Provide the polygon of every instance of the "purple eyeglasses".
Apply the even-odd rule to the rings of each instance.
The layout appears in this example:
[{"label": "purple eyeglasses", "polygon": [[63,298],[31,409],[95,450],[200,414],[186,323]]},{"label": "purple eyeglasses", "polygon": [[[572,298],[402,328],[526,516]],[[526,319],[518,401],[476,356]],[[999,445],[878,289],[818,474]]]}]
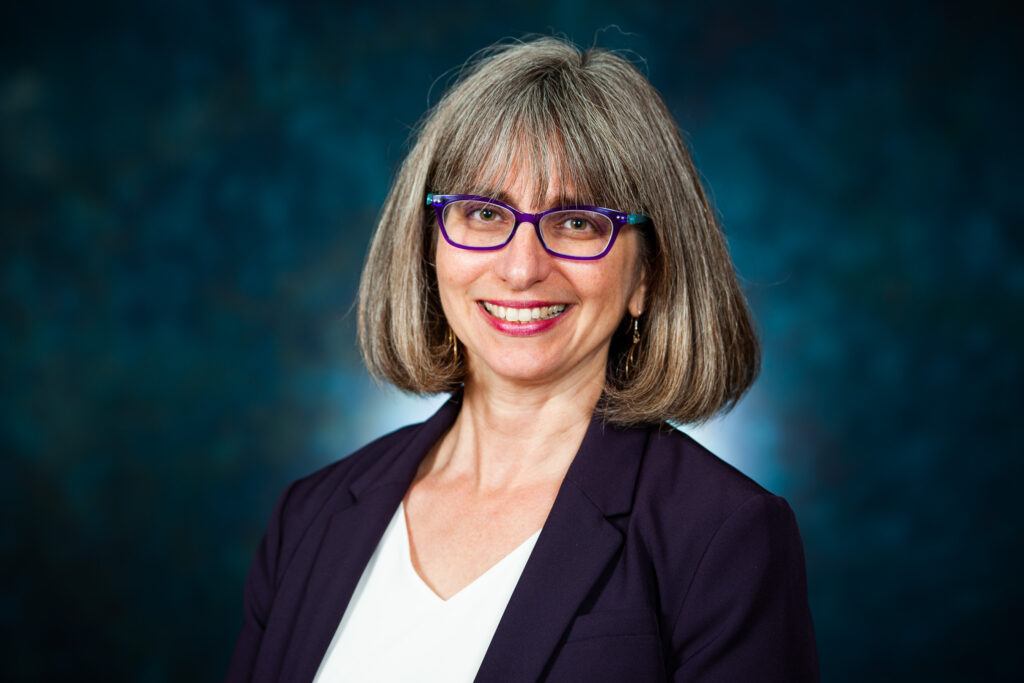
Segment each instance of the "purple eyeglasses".
[{"label": "purple eyeglasses", "polygon": [[575,260],[595,260],[604,257],[611,249],[622,226],[645,223],[650,219],[642,214],[630,214],[612,209],[590,206],[557,207],[536,214],[524,213],[496,199],[472,195],[450,194],[427,194],[426,203],[435,209],[439,226],[444,239],[454,247],[477,251],[490,251],[502,249],[511,241],[519,225],[525,222],[533,224],[543,248],[552,256]]}]

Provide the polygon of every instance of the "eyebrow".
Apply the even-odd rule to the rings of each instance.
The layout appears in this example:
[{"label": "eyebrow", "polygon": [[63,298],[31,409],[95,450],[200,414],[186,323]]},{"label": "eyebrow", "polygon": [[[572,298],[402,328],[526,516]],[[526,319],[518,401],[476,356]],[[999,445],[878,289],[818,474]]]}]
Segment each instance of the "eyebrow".
[{"label": "eyebrow", "polygon": [[492,191],[488,190],[482,192],[481,195],[498,201],[507,204],[512,205],[511,198],[506,192],[500,191]]},{"label": "eyebrow", "polygon": [[[490,198],[511,206],[515,206],[507,192],[500,190],[493,190],[485,189],[478,191],[478,196],[482,196]],[[565,197],[559,202],[541,210],[537,213],[557,208],[585,206],[589,205],[577,198],[571,197]]]}]

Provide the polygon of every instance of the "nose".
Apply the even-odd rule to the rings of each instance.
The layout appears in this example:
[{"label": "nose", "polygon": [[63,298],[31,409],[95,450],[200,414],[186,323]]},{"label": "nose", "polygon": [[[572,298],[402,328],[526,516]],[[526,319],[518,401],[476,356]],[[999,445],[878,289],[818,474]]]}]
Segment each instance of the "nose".
[{"label": "nose", "polygon": [[513,289],[524,290],[536,283],[544,280],[550,272],[552,258],[545,250],[540,240],[535,225],[524,221],[518,227],[511,241],[496,254],[497,258],[494,267],[495,273]]}]

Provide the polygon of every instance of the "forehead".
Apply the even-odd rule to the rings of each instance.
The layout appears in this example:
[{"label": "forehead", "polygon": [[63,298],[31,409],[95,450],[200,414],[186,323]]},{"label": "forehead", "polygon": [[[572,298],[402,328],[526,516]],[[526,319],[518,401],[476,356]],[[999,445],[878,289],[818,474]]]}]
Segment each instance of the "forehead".
[{"label": "forehead", "polygon": [[638,139],[643,116],[609,96],[609,89],[624,80],[608,70],[576,64],[576,60],[512,59],[507,63],[499,59],[467,78],[448,95],[427,128],[431,146],[428,192],[491,195],[503,192],[530,206],[573,203],[640,209],[644,172]]},{"label": "forehead", "polygon": [[523,211],[540,210],[560,205],[595,204],[597,198],[586,178],[582,177],[580,160],[570,160],[566,151],[556,139],[540,145],[534,136],[522,136],[512,139],[496,139],[485,149],[479,148],[468,154],[448,154],[447,163],[439,164],[439,171],[432,184],[436,191],[493,197],[508,203]]},{"label": "forehead", "polygon": [[499,198],[504,194],[511,204],[522,211],[536,212],[557,206],[579,205],[602,206],[631,211],[643,211],[645,204],[638,189],[643,185],[638,180],[643,167],[636,164],[637,154],[624,154],[620,146],[583,125],[569,125],[553,116],[524,120],[502,110],[493,118],[446,120],[439,123],[441,130],[436,136],[427,182],[429,192],[449,194],[469,194]]},{"label": "forehead", "polygon": [[557,206],[582,204],[572,178],[563,178],[563,171],[554,160],[549,159],[548,168],[540,171],[517,157],[504,172],[494,174],[489,177],[482,176],[472,182],[467,193],[491,197],[512,205],[522,211],[530,212],[543,210]]}]

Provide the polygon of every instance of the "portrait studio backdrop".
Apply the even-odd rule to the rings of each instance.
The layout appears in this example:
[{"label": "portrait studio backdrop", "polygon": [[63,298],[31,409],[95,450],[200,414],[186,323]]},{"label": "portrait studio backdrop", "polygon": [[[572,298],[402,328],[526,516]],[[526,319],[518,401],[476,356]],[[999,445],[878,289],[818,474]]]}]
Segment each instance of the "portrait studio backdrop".
[{"label": "portrait studio backdrop", "polygon": [[765,343],[764,370],[754,390],[731,415],[692,431],[697,439],[792,503],[802,530],[825,681],[1010,680],[1021,609],[1021,338],[1024,297],[1020,23],[994,3],[867,3],[578,1],[306,3],[180,0],[176,2],[7,3],[0,19],[0,513],[0,642],[5,680],[212,681],[222,677],[240,621],[243,578],[276,496],[285,485],[387,431],[429,414],[439,399],[416,399],[372,384],[355,347],[353,297],[371,230],[412,126],[472,53],[503,37],[559,32],[578,42],[628,51],[662,94],[683,128],[719,212]]}]

